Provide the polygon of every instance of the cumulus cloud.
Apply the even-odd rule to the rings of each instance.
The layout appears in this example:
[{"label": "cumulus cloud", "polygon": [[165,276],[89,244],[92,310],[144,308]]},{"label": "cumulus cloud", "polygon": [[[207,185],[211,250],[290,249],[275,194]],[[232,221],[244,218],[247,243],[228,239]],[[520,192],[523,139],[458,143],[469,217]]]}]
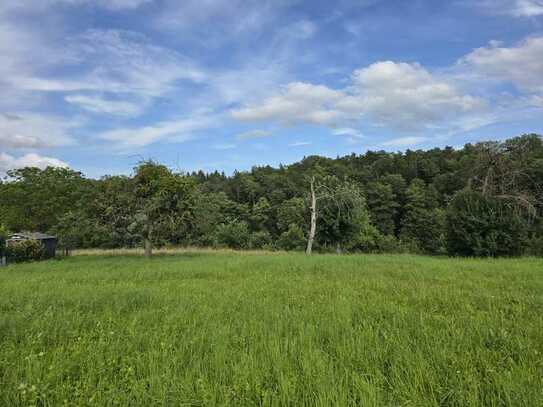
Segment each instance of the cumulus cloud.
[{"label": "cumulus cloud", "polygon": [[300,123],[329,124],[343,116],[343,112],[335,109],[334,107],[338,100],[342,99],[344,96],[341,91],[336,91],[322,85],[316,85],[300,82],[295,82],[287,85],[282,89],[278,95],[270,97],[259,104],[248,106],[232,111],[232,116],[236,119],[243,121],[263,121],[270,120],[289,125]]},{"label": "cumulus cloud", "polygon": [[499,43],[493,42],[487,47],[478,48],[460,60],[459,64],[469,70],[474,70],[487,78],[491,78],[500,81],[506,81],[511,83],[521,90],[529,92],[543,92],[543,36],[537,36],[535,37],[530,37],[511,47],[504,47]]},{"label": "cumulus cloud", "polygon": [[43,116],[38,114],[5,114],[0,114],[0,148],[5,149],[44,148],[62,146],[71,144],[73,140],[69,133],[72,128],[78,124],[76,121],[64,120],[54,117]]},{"label": "cumulus cloud", "polygon": [[36,167],[42,169],[44,169],[49,166],[56,167],[68,167],[68,164],[58,159],[51,157],[41,156],[34,153],[30,153],[19,157],[15,157],[6,153],[0,152],[0,175],[4,175],[9,170],[27,167]]},{"label": "cumulus cloud", "polygon": [[349,87],[337,90],[321,85],[297,82],[285,86],[278,94],[267,99],[258,104],[249,105],[232,111],[232,117],[242,121],[274,121],[284,124],[308,123],[331,126],[365,118],[371,120],[373,124],[403,130],[413,130],[435,126],[454,119],[462,114],[482,109],[484,105],[483,101],[471,95],[464,94],[451,83],[433,75],[418,64],[398,63],[390,61],[383,61],[355,71],[351,76]]}]

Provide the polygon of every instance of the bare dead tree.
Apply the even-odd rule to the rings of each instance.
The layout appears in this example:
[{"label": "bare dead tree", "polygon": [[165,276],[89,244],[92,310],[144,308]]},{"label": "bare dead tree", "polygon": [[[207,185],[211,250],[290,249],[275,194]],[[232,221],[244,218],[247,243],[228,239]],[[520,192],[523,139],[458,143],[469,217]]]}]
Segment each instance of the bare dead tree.
[{"label": "bare dead tree", "polygon": [[[310,226],[306,250],[306,255],[311,255],[316,234],[319,215],[318,202],[326,199],[332,202],[337,211],[337,220],[342,216],[342,210],[352,214],[354,205],[350,204],[346,196],[354,194],[352,188],[338,187],[340,188],[334,188],[325,184],[326,183],[317,184],[315,176],[312,176],[309,181],[310,187]],[[341,246],[338,242],[336,251],[341,254]]]},{"label": "bare dead tree", "polygon": [[307,255],[311,255],[316,232],[317,214],[317,199],[315,191],[315,177],[313,176],[310,181],[311,204],[310,209],[311,213],[310,228],[307,245],[306,252]]},{"label": "bare dead tree", "polygon": [[[529,152],[528,141],[522,141],[513,146],[498,142],[482,143],[478,145],[478,153],[477,160],[473,168],[473,174],[468,183],[469,187],[480,191],[484,197],[497,199],[507,202],[518,213],[523,212],[531,219],[535,218],[537,205],[541,203],[540,199],[542,187],[540,180],[533,180],[526,171],[526,158]],[[534,190],[539,192],[533,193]]]}]

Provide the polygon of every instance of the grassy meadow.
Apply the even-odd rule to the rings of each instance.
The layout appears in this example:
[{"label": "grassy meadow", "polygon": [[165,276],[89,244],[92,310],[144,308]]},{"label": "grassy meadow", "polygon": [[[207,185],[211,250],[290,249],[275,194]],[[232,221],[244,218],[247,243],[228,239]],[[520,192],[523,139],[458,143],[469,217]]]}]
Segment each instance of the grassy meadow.
[{"label": "grassy meadow", "polygon": [[187,251],[160,254],[148,261],[129,252],[103,254],[91,252],[60,260],[10,266],[0,270],[0,405],[88,406],[212,406],[216,405],[313,406],[543,406],[543,259],[472,260],[386,255],[315,255]]}]

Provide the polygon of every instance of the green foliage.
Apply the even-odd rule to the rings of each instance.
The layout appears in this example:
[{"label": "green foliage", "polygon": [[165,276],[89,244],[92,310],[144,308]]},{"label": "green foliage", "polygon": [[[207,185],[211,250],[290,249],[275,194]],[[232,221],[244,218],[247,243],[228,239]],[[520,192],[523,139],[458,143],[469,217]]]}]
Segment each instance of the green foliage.
[{"label": "green foliage", "polygon": [[290,251],[300,251],[305,249],[307,242],[307,240],[302,229],[299,225],[293,223],[289,226],[287,230],[281,234],[277,241],[276,245],[278,249]]},{"label": "green foliage", "polygon": [[[447,241],[454,233],[446,233],[445,210],[458,192],[468,187],[494,202],[492,211],[514,216],[511,221],[485,219],[485,214],[480,221],[491,224],[483,237],[475,238],[478,232],[472,232],[475,247],[469,250],[470,240],[464,237],[466,248],[451,249],[451,253],[463,252],[467,255],[510,255],[514,253],[540,253],[537,248],[543,232],[541,225],[543,217],[543,143],[541,137],[531,134],[500,142],[469,143],[462,149],[447,148],[397,153],[369,151],[361,155],[353,154],[335,159],[311,156],[291,165],[275,168],[263,166],[228,176],[217,171],[210,173],[176,174],[163,165],[152,161],[141,162],[132,176],[106,176],[99,180],[87,179],[77,172],[62,168],[27,168],[11,171],[7,179],[0,181],[0,221],[11,231],[37,231],[59,235],[61,248],[109,248],[134,247],[146,242],[155,245],[184,245],[211,246],[216,244],[215,234],[220,225],[244,221],[248,229],[246,242],[241,247],[263,246],[267,243],[257,241],[270,239],[272,245],[281,245],[294,223],[306,238],[310,228],[309,189],[308,180],[315,178],[318,191],[318,223],[314,246],[317,251],[405,252],[440,254],[457,243]],[[507,245],[510,240],[511,250],[497,247]]]},{"label": "green foliage", "polygon": [[414,407],[541,406],[543,383],[543,334],[542,325],[543,260],[534,258],[485,260],[432,258],[407,255],[330,255],[308,256],[296,253],[253,254],[196,252],[156,257],[151,264],[135,256],[74,256],[63,261],[20,264],[0,270],[0,406],[365,406]]},{"label": "green foliage", "polygon": [[372,224],[376,226],[380,233],[384,235],[394,235],[396,227],[395,222],[399,205],[391,185],[378,182],[372,182],[367,186],[366,194],[372,222]]},{"label": "green foliage", "polygon": [[265,231],[259,231],[251,233],[249,239],[249,243],[248,245],[250,249],[268,249],[272,248],[272,238],[269,232]]},{"label": "green foliage", "polygon": [[493,198],[484,197],[481,193],[468,189],[458,193],[451,202],[447,210],[447,238],[449,254],[464,256],[519,256],[525,251],[528,227],[525,219],[506,202]]},{"label": "green foliage", "polygon": [[7,245],[6,256],[9,263],[17,263],[29,261],[35,261],[42,260],[46,258],[46,253],[44,248],[41,243],[37,240],[20,240],[22,241],[10,242],[8,246]]},{"label": "green foliage", "polygon": [[0,258],[4,257],[6,254],[6,242],[8,235],[8,233],[5,227],[1,224],[0,225]]},{"label": "green foliage", "polygon": [[270,204],[267,198],[263,197],[258,200],[258,201],[252,208],[250,219],[251,225],[253,229],[259,231],[264,230],[269,228],[271,213],[272,209]]},{"label": "green foliage", "polygon": [[412,181],[406,193],[406,200],[405,211],[400,234],[400,238],[404,244],[412,248],[415,253],[419,250],[424,253],[437,254],[444,252],[444,244],[445,222],[444,214],[442,210],[438,208],[438,203],[436,198],[437,192],[432,186],[427,187],[424,181],[420,179],[416,179]]},{"label": "green foliage", "polygon": [[64,213],[72,208],[75,202],[85,197],[89,192],[90,183],[82,177],[81,173],[64,168],[47,167],[44,171],[37,168],[26,168],[9,171],[10,182],[3,183],[0,187],[0,211],[3,217],[2,221],[11,230],[17,231],[24,230],[47,231],[57,224],[58,220]]},{"label": "green foliage", "polygon": [[210,193],[204,192],[196,192],[195,197],[193,211],[192,225],[190,233],[190,243],[203,246],[212,246],[214,243],[213,235],[216,229],[220,224],[237,218],[240,212],[238,204],[228,198],[225,192]]},{"label": "green foliage", "polygon": [[364,196],[360,188],[354,183],[346,181],[341,181],[334,177],[325,177],[321,183],[321,190],[317,208],[319,215],[317,230],[317,245],[331,249],[342,248],[348,248],[359,234],[361,229],[365,228],[370,222],[369,214],[367,208]]},{"label": "green foliage", "polygon": [[192,217],[194,184],[193,180],[187,177],[173,173],[166,167],[151,161],[145,161],[135,168],[135,174],[133,180],[133,193],[135,200],[135,209],[129,231],[140,234],[142,238],[150,244],[160,245],[166,242],[169,236],[185,224]]},{"label": "green foliage", "polygon": [[290,225],[294,224],[305,230],[309,221],[308,218],[308,209],[306,201],[300,197],[296,197],[283,201],[280,205],[277,212],[277,226],[280,232],[285,232],[289,229]]},{"label": "green foliage", "polygon": [[214,241],[216,246],[223,247],[227,247],[237,249],[245,249],[249,247],[250,233],[248,224],[244,221],[233,220],[226,223],[218,225],[214,234]]}]

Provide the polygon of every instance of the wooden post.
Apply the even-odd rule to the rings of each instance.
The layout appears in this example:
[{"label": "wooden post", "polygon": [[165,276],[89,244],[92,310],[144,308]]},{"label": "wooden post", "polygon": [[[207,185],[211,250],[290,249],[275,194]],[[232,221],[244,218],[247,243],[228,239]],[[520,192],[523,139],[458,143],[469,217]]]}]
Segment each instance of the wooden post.
[{"label": "wooden post", "polygon": [[5,256],[2,256],[0,259],[0,267],[3,267],[7,265],[7,260]]},{"label": "wooden post", "polygon": [[316,204],[316,200],[315,189],[314,185],[315,179],[313,176],[310,182],[311,196],[311,219],[310,230],[307,243],[306,254],[310,256],[312,252],[312,248],[316,232],[317,211]]}]

